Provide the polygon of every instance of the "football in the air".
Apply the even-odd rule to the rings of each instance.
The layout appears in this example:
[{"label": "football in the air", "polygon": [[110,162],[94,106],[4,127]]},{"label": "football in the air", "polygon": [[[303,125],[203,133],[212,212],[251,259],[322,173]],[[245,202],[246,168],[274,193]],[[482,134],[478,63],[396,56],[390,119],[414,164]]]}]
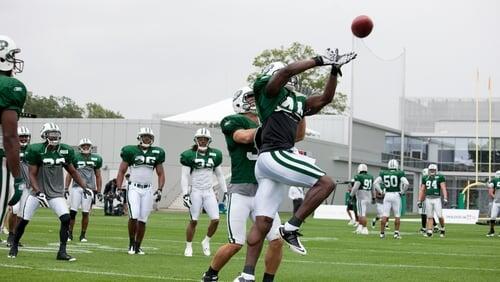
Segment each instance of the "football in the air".
[{"label": "football in the air", "polygon": [[353,20],[351,27],[352,32],[355,36],[359,38],[363,38],[369,35],[371,32],[373,28],[373,23],[371,19],[367,16],[365,15],[360,15]]}]

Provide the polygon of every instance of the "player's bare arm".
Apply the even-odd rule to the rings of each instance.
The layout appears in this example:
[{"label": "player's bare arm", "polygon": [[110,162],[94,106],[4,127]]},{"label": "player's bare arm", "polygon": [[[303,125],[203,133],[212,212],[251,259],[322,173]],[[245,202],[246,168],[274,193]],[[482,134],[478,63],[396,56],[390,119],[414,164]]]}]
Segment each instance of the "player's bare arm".
[{"label": "player's bare arm", "polygon": [[306,101],[306,110],[305,115],[312,115],[316,114],[324,107],[332,102],[334,97],[337,84],[337,75],[330,75],[323,93],[322,95],[309,97]]},{"label": "player's bare arm", "polygon": [[164,169],[163,164],[159,164],[154,168],[156,168],[156,172],[158,177],[158,190],[162,190],[164,186],[166,178]]},{"label": "player's bare arm", "polygon": [[491,182],[488,186],[488,194],[491,199],[494,199],[495,195],[494,197],[494,188],[492,183]]},{"label": "player's bare arm", "polygon": [[314,67],[318,65],[314,59],[307,59],[292,63],[281,69],[274,74],[266,86],[266,93],[271,97],[277,96],[279,93],[281,88],[285,86],[292,77]]},{"label": "player's bare arm", "polygon": [[128,163],[127,163],[123,161],[120,164],[118,171],[118,173],[116,179],[117,187],[122,187],[123,180],[126,173],[128,169]]},{"label": "player's bare arm", "polygon": [[67,164],[69,165],[65,166],[66,171],[70,174],[73,179],[80,187],[85,188],[87,185],[87,183],[83,180],[78,172],[73,165],[74,164]]},{"label": "player's bare arm", "polygon": [[443,196],[444,201],[447,202],[448,200],[448,196],[446,184],[445,182],[441,182],[440,185],[441,192]]},{"label": "player's bare arm", "polygon": [[7,163],[12,174],[14,178],[18,178],[21,176],[19,163],[20,163],[19,153],[20,147],[19,139],[17,133],[17,123],[18,117],[16,111],[12,110],[4,110],[1,114],[1,120],[3,135],[3,143],[7,159]]},{"label": "player's bare arm", "polygon": [[240,129],[236,130],[233,134],[233,139],[236,143],[245,144],[250,144],[254,142],[254,138],[257,128],[252,128],[250,129]]},{"label": "player's bare arm", "polygon": [[66,176],[65,181],[65,190],[68,190],[70,186],[72,180],[72,176],[68,173]]},{"label": "player's bare arm", "polygon": [[425,191],[426,187],[425,184],[421,184],[420,187],[418,196],[418,200],[419,202],[423,202],[424,200]]},{"label": "player's bare arm", "polygon": [[95,169],[94,172],[95,172],[96,180],[96,188],[99,193],[102,191],[102,180],[101,169]]},{"label": "player's bare arm", "polygon": [[304,117],[298,124],[297,127],[297,129],[295,141],[296,142],[302,141],[305,137],[306,129],[306,122]]},{"label": "player's bare arm", "polygon": [[33,191],[36,195],[39,191],[40,193],[40,187],[37,179],[38,171],[38,166],[36,165],[30,165],[29,168],[29,173],[30,183]]}]

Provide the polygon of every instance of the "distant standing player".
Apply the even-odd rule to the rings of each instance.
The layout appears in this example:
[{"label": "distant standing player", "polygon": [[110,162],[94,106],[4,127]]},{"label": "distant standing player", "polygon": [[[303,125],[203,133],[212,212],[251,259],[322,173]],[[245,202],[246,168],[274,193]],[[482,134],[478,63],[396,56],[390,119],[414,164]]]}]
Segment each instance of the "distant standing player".
[{"label": "distant standing player", "polygon": [[493,237],[495,233],[494,227],[496,222],[496,219],[500,210],[500,170],[499,170],[495,172],[495,177],[491,179],[489,183],[488,184],[488,194],[493,201],[492,203],[490,219],[490,230],[487,235],[487,237]]},{"label": "distant standing player", "polygon": [[[181,179],[181,186],[183,194],[184,205],[189,208],[190,220],[186,229],[186,246],[184,256],[191,257],[193,253],[192,246],[192,242],[196,229],[199,216],[203,207],[208,214],[210,221],[206,235],[201,243],[203,252],[205,256],[210,256],[210,239],[216,232],[219,222],[219,212],[217,199],[212,184],[212,176],[215,174],[225,198],[227,193],[227,189],[223,172],[220,166],[222,162],[222,152],[209,146],[212,140],[209,129],[201,128],[196,131],[193,139],[195,144],[189,149],[183,152],[180,157],[180,163],[182,164]],[[191,180],[191,191],[189,191],[189,183]],[[222,202],[226,201],[223,198]]]},{"label": "distant standing player", "polygon": [[26,158],[29,164],[29,176],[33,194],[29,196],[24,204],[23,211],[23,218],[16,228],[14,240],[9,252],[9,258],[15,258],[18,253],[18,246],[20,239],[24,233],[25,229],[39,205],[51,208],[59,218],[61,224],[59,232],[60,244],[56,259],[60,260],[73,261],[77,259],[67,254],[66,249],[66,245],[69,233],[70,216],[69,211],[64,195],[64,180],[63,167],[80,186],[86,193],[91,194],[91,192],[88,188],[86,182],[82,179],[73,165],[74,151],[71,146],[61,143],[61,131],[57,125],[53,123],[46,123],[42,126],[41,137],[44,141],[43,143],[32,144],[28,147]]},{"label": "distant standing player", "polygon": [[[14,179],[14,195],[9,195],[9,187],[0,186],[0,193],[3,199],[9,199],[7,204],[5,200],[0,202],[0,223],[4,222],[4,218],[8,205],[13,206],[20,200],[22,194],[22,190],[26,187],[26,183],[20,171],[20,157],[19,159],[20,148],[18,136],[17,132],[19,115],[22,111],[26,99],[27,93],[25,85],[20,81],[13,77],[16,73],[21,73],[25,62],[15,57],[20,51],[12,39],[4,35],[0,35],[0,122],[1,126],[0,139],[4,139],[0,143],[0,150],[5,149],[8,166]],[[0,183],[3,183],[2,174],[0,170]]]},{"label": "distant standing player", "polygon": [[436,164],[430,164],[428,167],[428,176],[423,177],[419,192],[419,198],[418,207],[422,206],[422,203],[425,199],[425,210],[427,217],[427,226],[426,237],[432,237],[433,233],[433,217],[435,213],[439,219],[441,228],[440,231],[440,237],[445,237],[445,225],[444,218],[442,214],[442,207],[441,196],[443,196],[443,203],[445,207],[448,205],[448,197],[445,179],[443,175],[438,173],[438,168]]},{"label": "distant standing player", "polygon": [[66,178],[66,188],[65,193],[70,195],[70,230],[68,241],[73,240],[73,230],[77,213],[80,207],[82,210],[82,214],[81,231],[79,239],[80,242],[87,242],[86,233],[89,221],[89,215],[94,197],[98,198],[100,201],[102,198],[101,192],[102,186],[102,179],[101,175],[102,159],[100,155],[92,153],[92,141],[88,138],[82,138],[79,142],[78,146],[79,152],[76,153],[73,162],[73,164],[82,178],[86,181],[87,185],[93,192],[94,196],[88,196],[80,186],[74,180],[70,194],[69,189],[72,180],[71,175],[68,174]]},{"label": "distant standing player", "polygon": [[[140,128],[137,137],[138,145],[130,145],[122,147],[120,155],[122,159],[116,179],[117,187],[121,187],[128,169],[130,168],[130,182],[128,190],[129,219],[128,223],[129,243],[128,254],[132,255],[135,254],[143,255],[145,254],[141,247],[146,228],[146,223],[153,207],[153,200],[157,201],[161,201],[162,190],[165,183],[165,174],[163,166],[165,159],[165,151],[159,147],[153,146],[155,136],[151,128]],[[158,185],[157,189],[153,194],[153,173],[155,170],[158,177]]]},{"label": "distant standing player", "polygon": [[357,201],[356,202],[359,220],[359,224],[356,231],[357,234],[368,235],[369,233],[367,227],[367,210],[372,200],[372,196],[373,176],[368,173],[368,169],[366,164],[358,164],[358,174],[354,178],[354,184],[351,193],[350,192],[351,197],[356,197]]},{"label": "distant standing player", "polygon": [[395,222],[394,239],[401,239],[400,230],[401,202],[401,195],[405,193],[408,188],[409,183],[405,175],[404,171],[398,169],[400,165],[396,159],[391,159],[388,163],[388,170],[382,170],[374,182],[374,187],[379,193],[383,193],[380,187],[380,183],[383,183],[385,188],[383,209],[384,207],[380,230],[380,238],[385,239],[385,226],[392,210],[395,218]]}]

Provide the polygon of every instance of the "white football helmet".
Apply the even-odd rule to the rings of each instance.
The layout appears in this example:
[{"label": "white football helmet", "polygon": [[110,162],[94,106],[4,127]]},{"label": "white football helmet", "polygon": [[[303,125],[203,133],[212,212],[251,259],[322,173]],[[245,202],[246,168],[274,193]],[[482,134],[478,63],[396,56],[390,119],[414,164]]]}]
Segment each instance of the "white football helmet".
[{"label": "white football helmet", "polygon": [[61,131],[58,125],[54,123],[45,123],[42,127],[40,134],[41,138],[46,141],[49,143],[47,144],[54,146],[59,144],[61,139]]},{"label": "white football helmet", "polygon": [[15,54],[20,53],[20,49],[16,47],[15,42],[10,38],[4,35],[0,35],[0,71],[9,71],[13,70],[16,73],[20,73],[23,71],[24,63],[22,60],[15,58]]},{"label": "white football helmet", "polygon": [[[204,152],[202,151],[206,151],[208,147],[212,140],[212,138],[210,132],[207,128],[201,128],[197,130],[194,136],[194,141],[197,146],[198,150]],[[201,146],[199,140],[197,139],[201,137],[203,137],[208,138],[208,142],[203,146]]]},{"label": "white football helmet", "polygon": [[236,91],[233,96],[233,109],[235,113],[248,113],[246,112],[256,113],[256,110],[255,101],[248,101],[248,98],[253,97],[254,97],[254,95],[253,91],[250,87],[246,86],[244,86]]},{"label": "white football helmet", "polygon": [[[277,71],[286,67],[286,64],[282,62],[273,62],[267,66],[262,70],[261,75],[266,75],[270,76],[274,75]],[[285,86],[285,87],[293,92],[298,85],[299,83],[297,76],[292,76]]]},{"label": "white football helmet", "polygon": [[429,175],[436,175],[438,171],[438,168],[436,164],[430,164],[428,167],[428,171]]},{"label": "white football helmet", "polygon": [[[154,142],[154,134],[151,128],[143,127],[142,129],[141,127],[138,133],[137,139],[141,147],[150,147]],[[149,137],[151,141],[148,143],[144,142],[143,138],[145,137],[143,136],[147,136]]]},{"label": "white football helmet", "polygon": [[368,168],[367,170],[367,165],[362,163],[360,164],[359,164],[357,169],[358,173],[365,172],[367,172]]},{"label": "white football helmet", "polygon": [[[92,141],[88,138],[82,138],[79,142],[78,147],[79,151],[83,154],[90,154],[92,150],[93,145]],[[90,145],[87,149],[83,148],[83,145]]]},{"label": "white football helmet", "polygon": [[428,168],[424,168],[422,171],[422,176],[428,176]]},{"label": "white football helmet", "polygon": [[20,146],[23,147],[27,146],[30,142],[31,138],[31,133],[27,127],[23,126],[19,126],[17,129],[17,133],[19,137],[20,142]]},{"label": "white football helmet", "polygon": [[395,159],[391,159],[390,161],[389,159],[388,165],[388,169],[392,169],[397,170],[399,166],[399,164],[397,160]]},{"label": "white football helmet", "polygon": [[498,178],[500,178],[500,170],[497,170],[495,173],[495,177]]}]

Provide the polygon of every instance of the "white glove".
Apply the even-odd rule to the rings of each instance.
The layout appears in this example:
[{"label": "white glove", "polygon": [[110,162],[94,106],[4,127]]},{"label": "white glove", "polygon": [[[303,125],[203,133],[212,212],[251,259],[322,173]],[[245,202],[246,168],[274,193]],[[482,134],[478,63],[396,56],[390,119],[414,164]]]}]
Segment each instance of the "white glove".
[{"label": "white glove", "polygon": [[41,192],[37,192],[35,195],[35,196],[39,202],[40,206],[45,207],[49,207],[49,204],[45,194]]},{"label": "white glove", "polygon": [[331,74],[342,76],[342,73],[340,69],[343,65],[348,63],[357,57],[357,53],[351,52],[344,54],[339,54],[337,49],[333,50],[328,47],[324,55],[320,55],[314,58],[318,66],[327,65],[332,65],[332,69]]},{"label": "white glove", "polygon": [[155,195],[155,202],[159,202],[161,200],[162,192],[162,191],[158,189],[158,191],[157,189],[153,195],[154,197]]},{"label": "white glove", "polygon": [[189,210],[192,205],[191,201],[190,196],[189,194],[185,194],[183,197],[183,202],[184,206],[188,208]]}]

